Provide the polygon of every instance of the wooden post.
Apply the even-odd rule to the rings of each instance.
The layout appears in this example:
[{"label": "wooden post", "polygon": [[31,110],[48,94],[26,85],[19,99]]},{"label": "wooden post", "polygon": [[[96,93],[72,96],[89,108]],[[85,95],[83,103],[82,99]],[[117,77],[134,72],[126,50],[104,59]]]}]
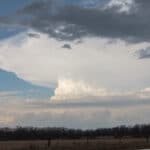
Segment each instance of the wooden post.
[{"label": "wooden post", "polygon": [[51,145],[51,138],[49,138],[48,141],[48,147],[52,146]]}]

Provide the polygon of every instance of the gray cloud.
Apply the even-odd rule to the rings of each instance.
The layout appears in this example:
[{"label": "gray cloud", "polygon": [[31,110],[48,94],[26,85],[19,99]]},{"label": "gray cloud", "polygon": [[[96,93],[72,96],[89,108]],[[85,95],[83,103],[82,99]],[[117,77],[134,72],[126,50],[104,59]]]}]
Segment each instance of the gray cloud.
[{"label": "gray cloud", "polygon": [[[146,0],[136,0],[131,8],[129,13],[122,12],[118,12],[119,6],[104,9],[100,7],[82,7],[78,5],[68,5],[60,3],[57,1],[49,0],[44,1],[37,1],[25,7],[21,10],[17,12],[15,16],[15,20],[17,20],[17,24],[31,28],[32,28],[41,32],[47,33],[51,36],[56,38],[60,40],[72,40],[77,39],[84,36],[98,36],[112,38],[116,38],[123,39],[129,41],[149,41],[150,37],[150,26],[149,28],[150,20],[149,22],[150,12],[149,8],[150,6],[150,2]],[[97,3],[101,3],[98,0]]]},{"label": "gray cloud", "polygon": [[[27,112],[19,116],[20,115],[16,115],[14,121],[13,121],[10,123],[14,126],[20,125],[25,126],[47,127],[47,126],[54,127],[59,127],[78,128],[86,129],[93,128],[103,127],[105,126],[110,127],[112,123],[112,121],[111,112],[106,110],[90,110],[90,113],[88,112],[89,110],[83,110],[77,109],[79,110],[65,110],[64,113],[57,113],[52,111],[46,112],[42,112],[39,114],[34,113],[36,112],[30,112],[32,113]],[[90,117],[87,117],[87,113],[88,115]]]},{"label": "gray cloud", "polygon": [[150,47],[149,47],[145,49],[142,49],[137,52],[139,59],[146,59],[150,58]]},{"label": "gray cloud", "polygon": [[28,36],[34,38],[40,38],[40,35],[38,34],[32,33],[28,33]]},{"label": "gray cloud", "polygon": [[80,102],[61,102],[57,103],[49,102],[36,102],[30,103],[30,108],[35,108],[33,109],[41,108],[41,107],[45,109],[47,108],[52,109],[61,109],[63,108],[68,109],[87,108],[107,108],[107,109],[111,108],[115,109],[120,108],[134,107],[143,106],[150,106],[150,102],[149,99],[142,99],[144,100],[128,97],[113,97],[113,99],[109,100],[104,98],[104,100],[102,100],[94,98],[89,98],[88,96],[88,101],[82,102],[83,98]]},{"label": "gray cloud", "polygon": [[[51,126],[75,128],[94,128],[110,126],[114,126],[120,124],[128,124],[145,123],[149,123],[149,118],[150,106],[149,99],[142,101],[144,100],[131,100],[130,103],[128,98],[120,100],[119,105],[115,101],[110,103],[111,102],[101,102],[96,104],[90,105],[85,103],[80,105],[79,103],[69,104],[66,103],[62,104],[54,104],[47,101],[42,100],[39,102],[34,100],[29,101],[17,99],[15,103],[9,102],[13,100],[10,100],[7,104],[6,102],[1,104],[1,113],[0,117],[1,121],[1,125],[19,126],[17,125],[26,126],[41,126],[39,127],[47,126]],[[7,113],[3,110],[7,108],[9,110]],[[140,113],[140,116],[136,115]]]},{"label": "gray cloud", "polygon": [[67,49],[72,49],[71,45],[69,44],[65,44],[61,47]]}]

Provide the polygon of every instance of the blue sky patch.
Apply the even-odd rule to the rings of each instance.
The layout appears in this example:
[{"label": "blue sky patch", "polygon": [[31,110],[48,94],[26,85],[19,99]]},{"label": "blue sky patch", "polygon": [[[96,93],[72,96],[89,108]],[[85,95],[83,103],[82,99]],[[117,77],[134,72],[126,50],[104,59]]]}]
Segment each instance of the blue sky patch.
[{"label": "blue sky patch", "polygon": [[25,98],[29,98],[44,99],[48,98],[53,95],[53,89],[47,87],[37,86],[32,84],[17,77],[16,74],[12,73],[13,72],[8,72],[1,69],[0,70],[0,92],[11,91],[16,91],[17,95],[16,96],[24,97]]}]

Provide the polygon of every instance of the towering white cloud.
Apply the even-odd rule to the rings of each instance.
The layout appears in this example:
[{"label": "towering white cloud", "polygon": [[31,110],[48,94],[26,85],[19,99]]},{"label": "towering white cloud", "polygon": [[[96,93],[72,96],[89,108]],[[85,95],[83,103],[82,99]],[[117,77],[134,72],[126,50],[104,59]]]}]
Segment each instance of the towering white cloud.
[{"label": "towering white cloud", "polygon": [[98,88],[93,87],[81,81],[76,81],[69,79],[60,79],[58,82],[58,86],[55,90],[55,94],[52,98],[51,96],[51,100],[61,100],[59,101],[66,100],[76,100],[84,98],[90,96],[90,97],[93,96],[97,97],[98,96],[106,96],[107,94],[107,93],[106,89]]}]

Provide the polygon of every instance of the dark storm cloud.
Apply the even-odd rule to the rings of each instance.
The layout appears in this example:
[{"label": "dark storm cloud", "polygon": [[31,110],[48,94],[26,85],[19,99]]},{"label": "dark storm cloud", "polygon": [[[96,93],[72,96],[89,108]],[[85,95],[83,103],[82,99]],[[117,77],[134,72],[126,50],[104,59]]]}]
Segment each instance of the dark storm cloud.
[{"label": "dark storm cloud", "polygon": [[150,0],[135,0],[131,8],[129,13],[122,12],[118,12],[120,6],[116,7],[108,8],[104,9],[100,7],[99,8],[95,7],[84,7],[77,5],[67,5],[60,3],[60,1],[49,0],[43,1],[37,1],[25,7],[21,10],[16,13],[17,24],[31,28],[32,28],[40,32],[48,33],[52,37],[54,37],[60,40],[72,40],[80,38],[84,36],[92,36],[113,38],[117,38],[129,41],[149,41],[150,37],[150,8],[149,10],[150,4]]},{"label": "dark storm cloud", "polygon": [[38,34],[32,33],[28,33],[28,36],[34,38],[40,38],[40,35]]},{"label": "dark storm cloud", "polygon": [[149,47],[145,49],[142,49],[137,52],[139,59],[146,59],[150,58],[150,47]]},{"label": "dark storm cloud", "polygon": [[61,47],[67,49],[72,49],[71,45],[69,44],[65,44]]}]

